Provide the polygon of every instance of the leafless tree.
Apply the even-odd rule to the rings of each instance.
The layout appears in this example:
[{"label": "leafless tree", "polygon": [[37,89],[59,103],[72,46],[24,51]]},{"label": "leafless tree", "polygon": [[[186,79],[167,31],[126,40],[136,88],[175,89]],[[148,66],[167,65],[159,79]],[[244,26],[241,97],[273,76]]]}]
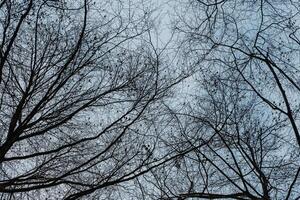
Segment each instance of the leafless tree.
[{"label": "leafless tree", "polygon": [[[267,0],[249,1],[225,0],[208,1],[204,0],[179,1],[178,11],[179,15],[175,28],[183,39],[180,44],[185,64],[197,73],[189,83],[193,86],[184,105],[170,108],[170,112],[173,116],[173,130],[172,138],[165,142],[172,149],[181,152],[187,148],[195,147],[194,150],[173,160],[173,165],[166,165],[162,168],[153,171],[153,177],[148,177],[158,192],[156,198],[169,199],[300,199],[299,180],[300,167],[299,150],[300,145],[299,124],[299,55],[300,47],[299,42],[300,6],[298,1],[271,1]],[[208,143],[198,148],[199,143]]]},{"label": "leafless tree", "polygon": [[[154,45],[152,32],[153,23],[151,10],[147,8],[146,1],[107,0],[103,1],[82,0],[78,1],[68,0],[59,1],[47,0],[1,0],[0,5],[0,92],[0,193],[1,199],[205,199],[300,199],[299,179],[300,175],[299,93],[300,9],[300,2],[291,0],[284,1],[266,0],[249,1],[245,0],[188,0],[180,1],[174,13],[179,14],[174,28],[180,39],[179,55],[174,62],[169,62],[165,48],[159,49]],[[178,91],[181,86],[188,91],[186,95]],[[191,77],[178,85],[185,77]],[[175,86],[178,90],[170,90]]]},{"label": "leafless tree", "polygon": [[82,197],[93,198],[113,198],[117,187],[123,182],[130,181],[172,158],[162,153],[154,154],[158,136],[150,132],[161,101],[170,94],[169,89],[181,79],[177,77],[167,77],[167,66],[162,63],[161,55],[147,38],[152,25],[151,12],[144,9],[142,2],[128,3],[124,1],[67,1],[37,0],[21,1],[3,0],[0,4],[0,29],[1,33],[0,70],[0,122],[1,126],[0,139],[0,187],[1,199],[77,199]]}]

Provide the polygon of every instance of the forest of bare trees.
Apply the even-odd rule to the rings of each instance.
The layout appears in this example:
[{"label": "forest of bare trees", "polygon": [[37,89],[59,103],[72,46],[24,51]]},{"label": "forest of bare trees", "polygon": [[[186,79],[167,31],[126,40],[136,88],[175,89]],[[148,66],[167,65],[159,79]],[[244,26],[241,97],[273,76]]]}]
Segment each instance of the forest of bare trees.
[{"label": "forest of bare trees", "polygon": [[106,199],[169,200],[210,199],[269,200],[289,200],[300,199],[300,7],[299,0],[166,0],[160,1],[145,0],[0,0],[0,200]]}]

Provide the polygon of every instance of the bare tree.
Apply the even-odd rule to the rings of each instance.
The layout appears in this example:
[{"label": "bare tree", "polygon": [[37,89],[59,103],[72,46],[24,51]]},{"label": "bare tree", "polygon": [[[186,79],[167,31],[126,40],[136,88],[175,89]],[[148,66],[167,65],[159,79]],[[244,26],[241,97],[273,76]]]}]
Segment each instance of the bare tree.
[{"label": "bare tree", "polygon": [[[145,142],[150,141],[155,145],[158,136],[154,134],[147,134],[151,128],[158,104],[169,92],[169,88],[181,79],[164,77],[167,66],[161,63],[161,56],[145,38],[152,25],[150,17],[151,12],[144,10],[142,3],[128,4],[124,1],[105,1],[101,2],[85,0],[79,1],[57,1],[45,0],[17,1],[3,0],[0,4],[1,11],[0,24],[1,37],[0,68],[0,117],[1,128],[0,141],[0,191],[2,199],[77,199],[88,195],[105,198],[114,195],[115,189],[121,183],[132,179],[171,159],[164,154],[154,155],[155,146],[144,148]],[[106,192],[95,192],[104,188]]]},{"label": "bare tree", "polygon": [[[299,148],[300,144],[299,129],[299,46],[299,22],[300,17],[298,1],[269,1],[265,0],[251,1],[222,0],[218,1],[191,0],[180,3],[179,12],[183,11],[175,27],[183,39],[180,43],[185,65],[189,66],[196,74],[189,84],[194,85],[186,102],[180,107],[171,107],[170,111],[173,116],[173,130],[172,138],[165,143],[169,148],[181,152],[185,149],[194,147],[194,150],[173,160],[173,165],[166,165],[155,172],[152,178],[148,177],[157,191],[157,198],[168,199],[300,199],[299,177],[300,169]],[[196,147],[201,143],[206,145]]]},{"label": "bare tree", "polygon": [[[146,1],[117,1],[67,0],[62,1],[42,0],[17,1],[1,0],[0,5],[0,49],[0,121],[1,125],[0,140],[0,187],[1,199],[162,199],[300,199],[299,177],[300,171],[299,148],[300,144],[299,123],[299,61],[300,41],[299,2],[291,0],[284,1],[190,0],[180,2],[175,30],[179,35],[181,57],[174,58],[177,62],[169,62],[165,46],[160,49],[154,45],[152,31],[153,23],[151,10],[147,8]],[[192,85],[184,88],[191,90],[184,97],[179,92],[179,87],[186,84]],[[174,91],[170,88],[190,75],[194,74]]]}]

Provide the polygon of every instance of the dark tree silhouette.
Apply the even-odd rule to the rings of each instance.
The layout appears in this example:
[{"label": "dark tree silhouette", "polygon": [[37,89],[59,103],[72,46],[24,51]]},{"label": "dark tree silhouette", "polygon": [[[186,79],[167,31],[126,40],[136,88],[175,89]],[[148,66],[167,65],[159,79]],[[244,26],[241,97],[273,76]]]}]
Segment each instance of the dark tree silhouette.
[{"label": "dark tree silhouette", "polygon": [[[0,195],[2,199],[77,199],[84,196],[95,195],[99,197],[108,198],[115,191],[112,187],[135,178],[169,159],[163,154],[153,157],[154,146],[147,148],[147,152],[143,151],[143,145],[149,141],[156,142],[157,135],[147,136],[159,102],[168,94],[170,87],[181,79],[175,78],[164,78],[166,67],[162,67],[161,56],[147,38],[152,25],[149,12],[139,9],[138,4],[127,4],[121,1],[57,1],[45,0],[17,1],[3,0],[0,4],[1,13],[0,22],[1,39],[0,64],[0,120],[1,125],[0,144]],[[94,192],[106,188],[106,193]]]},{"label": "dark tree silhouette", "polygon": [[203,142],[208,143],[173,161],[173,165],[166,165],[162,168],[153,172],[152,183],[156,190],[156,198],[167,199],[300,199],[299,177],[300,169],[299,149],[300,145],[299,124],[299,53],[300,49],[299,42],[300,6],[298,1],[270,1],[266,0],[250,1],[224,0],[215,1],[203,0],[191,0],[179,3],[178,12],[184,13],[179,16],[175,28],[183,37],[180,44],[182,52],[184,64],[190,67],[195,73],[194,77],[189,83],[194,90],[190,91],[187,99],[183,106],[171,107],[170,111],[173,115],[173,131],[178,132],[166,142],[169,147],[180,152],[184,149],[194,147]]},{"label": "dark tree silhouette", "polygon": [[179,44],[177,49],[170,40],[166,46],[159,44],[154,45],[155,17],[147,1],[142,0],[130,1],[122,0],[104,1],[82,0],[34,0],[1,0],[0,6],[0,199],[182,199],[263,199],[300,199],[300,162],[299,105],[300,89],[299,81],[300,25],[300,2],[293,0],[280,1],[272,0],[194,0],[178,1],[175,6],[174,35],[178,34]]}]

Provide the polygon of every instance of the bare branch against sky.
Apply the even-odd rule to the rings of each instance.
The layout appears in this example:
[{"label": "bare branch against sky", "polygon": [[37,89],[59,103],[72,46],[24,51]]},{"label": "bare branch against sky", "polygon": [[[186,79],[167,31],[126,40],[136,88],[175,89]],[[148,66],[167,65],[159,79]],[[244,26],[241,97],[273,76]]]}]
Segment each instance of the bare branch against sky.
[{"label": "bare branch against sky", "polygon": [[300,102],[300,1],[294,0],[139,0],[0,0],[0,200],[108,199],[167,200],[212,199],[266,200],[280,199],[291,200],[300,199]]}]

